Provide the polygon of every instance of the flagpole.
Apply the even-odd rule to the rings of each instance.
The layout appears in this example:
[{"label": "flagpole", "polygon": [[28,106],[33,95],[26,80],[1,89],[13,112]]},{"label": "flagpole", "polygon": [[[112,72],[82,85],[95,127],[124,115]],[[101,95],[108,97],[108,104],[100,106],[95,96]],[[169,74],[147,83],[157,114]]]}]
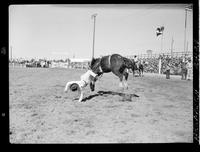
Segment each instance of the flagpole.
[{"label": "flagpole", "polygon": [[[160,55],[162,53],[163,49],[163,38],[164,26],[159,27],[161,28],[157,28],[157,35],[158,37],[161,33],[162,34],[161,41],[161,50]],[[161,57],[159,54],[159,61],[158,66],[159,70],[158,68],[158,73],[161,74],[161,68],[162,64]]]},{"label": "flagpole", "polygon": [[[162,31],[161,44],[161,52],[163,52],[163,36],[164,30]],[[163,25],[163,27],[164,27],[164,26]]]}]

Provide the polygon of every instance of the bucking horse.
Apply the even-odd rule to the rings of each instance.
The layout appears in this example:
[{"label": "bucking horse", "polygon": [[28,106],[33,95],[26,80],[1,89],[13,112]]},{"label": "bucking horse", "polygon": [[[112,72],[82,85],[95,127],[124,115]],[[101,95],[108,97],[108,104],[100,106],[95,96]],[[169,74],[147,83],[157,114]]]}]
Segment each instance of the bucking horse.
[{"label": "bucking horse", "polygon": [[[129,74],[128,70],[131,69],[134,71],[135,66],[133,62],[129,59],[122,56],[118,54],[111,54],[113,55],[104,56],[100,58],[93,58],[92,60],[89,68],[95,73],[99,76],[101,76],[104,74],[102,73],[107,73],[111,72],[117,76],[118,76],[120,81],[119,86],[124,89],[128,89],[128,85],[127,82]],[[94,88],[95,87],[95,83],[93,82],[90,83],[90,88]],[[124,77],[124,82],[123,80]]]}]

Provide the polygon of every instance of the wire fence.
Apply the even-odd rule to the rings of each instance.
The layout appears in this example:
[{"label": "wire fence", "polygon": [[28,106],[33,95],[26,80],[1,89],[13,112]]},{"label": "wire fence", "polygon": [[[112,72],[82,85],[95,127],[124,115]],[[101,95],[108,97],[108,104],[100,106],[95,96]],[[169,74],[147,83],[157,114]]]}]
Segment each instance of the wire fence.
[{"label": "wire fence", "polygon": [[[144,58],[159,58],[161,56],[167,56],[171,58],[184,57],[192,57],[193,56],[193,52],[172,52],[174,53],[169,52],[167,53],[161,53],[147,54],[137,54],[137,56],[139,59]],[[130,55],[126,57],[131,58],[133,59],[135,55]]]}]

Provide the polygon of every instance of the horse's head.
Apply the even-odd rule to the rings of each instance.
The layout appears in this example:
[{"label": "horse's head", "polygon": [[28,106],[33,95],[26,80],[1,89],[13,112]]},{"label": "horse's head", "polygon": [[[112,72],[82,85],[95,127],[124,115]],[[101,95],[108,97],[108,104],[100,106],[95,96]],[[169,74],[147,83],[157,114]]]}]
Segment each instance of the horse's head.
[{"label": "horse's head", "polygon": [[94,77],[92,75],[90,78],[91,82],[90,80],[90,87],[91,91],[94,91],[95,89],[95,83],[97,80],[98,75],[99,76],[103,74],[100,63],[101,59],[99,58],[93,58],[89,66],[90,70],[96,74],[97,74],[97,77]]},{"label": "horse's head", "polygon": [[103,73],[102,72],[100,65],[101,67],[100,63],[101,59],[99,58],[93,58],[91,62],[89,67],[93,72],[99,76]]},{"label": "horse's head", "polygon": [[97,77],[90,76],[90,87],[91,91],[94,91],[95,89],[95,82],[97,81]]}]

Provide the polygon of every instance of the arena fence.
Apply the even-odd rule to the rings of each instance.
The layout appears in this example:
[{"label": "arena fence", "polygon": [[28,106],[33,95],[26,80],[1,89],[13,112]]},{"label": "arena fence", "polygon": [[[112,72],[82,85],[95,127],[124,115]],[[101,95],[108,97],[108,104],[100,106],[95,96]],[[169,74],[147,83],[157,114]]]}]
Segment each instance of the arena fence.
[{"label": "arena fence", "polygon": [[[174,75],[181,75],[181,64],[183,59],[192,58],[193,53],[191,52],[185,52],[187,53],[181,52],[173,52],[173,54],[171,53],[150,54],[141,54],[137,55],[139,60],[141,60],[145,62],[146,63],[144,66],[144,72],[151,73],[156,73],[165,74],[165,70],[167,62],[169,61],[171,65],[170,73]],[[52,68],[63,68],[82,69],[87,69],[89,64],[89,62],[78,63],[70,62],[56,62],[50,61],[50,63],[49,67]],[[17,61],[19,60],[17,60],[13,62],[9,62],[9,67],[18,67],[23,68],[27,66],[23,63]],[[134,59],[134,55],[126,56],[128,58]]]},{"label": "arena fence", "polygon": [[[137,56],[139,59],[144,58],[159,58],[161,56],[167,56],[171,58],[174,57],[172,58],[182,57],[186,57],[184,56],[188,57],[192,57],[193,55],[193,53],[191,52],[172,52],[174,53],[169,52],[167,53],[163,53],[149,54],[137,54]],[[133,59],[135,55],[130,55],[128,56],[125,57],[132,58]]]},{"label": "arena fence", "polygon": [[[193,53],[191,52],[172,52],[174,53],[169,52],[171,53],[167,53],[151,54],[138,54],[137,56],[140,61],[145,61],[143,62],[147,64],[144,65],[144,72],[150,73],[154,73],[165,74],[165,71],[167,63],[168,63],[171,65],[170,68],[170,74],[175,75],[181,75],[181,65],[183,60],[186,61],[190,58],[191,60],[193,56]],[[134,55],[130,56],[127,56],[127,58],[133,59],[134,57]]]}]

